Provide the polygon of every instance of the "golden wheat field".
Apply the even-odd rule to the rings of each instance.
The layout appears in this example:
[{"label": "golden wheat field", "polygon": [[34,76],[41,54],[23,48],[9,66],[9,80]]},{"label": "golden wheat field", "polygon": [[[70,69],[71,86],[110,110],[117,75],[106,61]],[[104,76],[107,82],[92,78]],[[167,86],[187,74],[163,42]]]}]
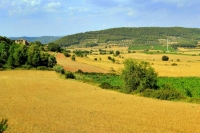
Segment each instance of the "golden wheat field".
[{"label": "golden wheat field", "polygon": [[[72,62],[70,58],[65,58],[63,55],[62,58],[57,58],[59,64],[63,65],[65,68],[70,67],[70,63],[62,63],[64,62],[71,61],[75,70],[80,69],[84,71],[88,71],[90,72],[92,70],[98,72],[109,72],[114,69],[117,73],[120,73],[124,66],[123,61],[128,58],[132,58],[144,61],[149,62],[158,74],[160,76],[169,76],[173,77],[188,76],[200,76],[200,56],[193,56],[191,55],[191,51],[185,52],[186,55],[182,54],[155,54],[135,53],[131,53],[129,54],[124,51],[124,53],[120,54],[120,58],[119,56],[115,57],[114,56],[110,54],[102,55],[89,55],[86,57],[82,58],[78,57],[76,58],[76,62]],[[162,57],[163,55],[167,55],[169,57],[169,61],[162,61]],[[116,61],[114,64],[112,61],[108,60],[108,56],[111,56],[113,59],[114,57]],[[172,66],[173,62],[177,64],[177,66]],[[97,58],[97,61],[94,60],[94,58]],[[61,56],[61,53],[57,55]],[[97,68],[93,69],[89,67]],[[81,66],[82,63],[84,67]],[[181,61],[176,61],[179,60]],[[69,70],[71,69],[66,69]]]},{"label": "golden wheat field", "polygon": [[144,98],[112,91],[100,89],[99,87],[94,86],[73,80],[66,80],[59,77],[59,75],[52,71],[16,70],[14,71],[0,71],[0,100],[1,98],[0,107],[0,118],[8,118],[9,129],[5,133],[110,133],[108,132],[117,133],[134,133],[132,132],[159,133],[196,133],[200,132],[200,105],[187,103],[163,101],[159,100]]}]

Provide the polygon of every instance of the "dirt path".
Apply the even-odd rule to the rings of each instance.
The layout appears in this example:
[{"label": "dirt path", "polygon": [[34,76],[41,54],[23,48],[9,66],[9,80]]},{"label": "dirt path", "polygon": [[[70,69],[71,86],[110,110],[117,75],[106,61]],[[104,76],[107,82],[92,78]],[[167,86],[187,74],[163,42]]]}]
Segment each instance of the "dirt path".
[{"label": "dirt path", "polygon": [[74,72],[78,70],[79,69],[80,69],[85,72],[97,72],[104,73],[108,73],[108,71],[99,67],[90,65],[75,61],[72,61],[71,58],[66,58],[63,54],[59,53],[56,54],[57,63],[63,66],[66,70]]}]

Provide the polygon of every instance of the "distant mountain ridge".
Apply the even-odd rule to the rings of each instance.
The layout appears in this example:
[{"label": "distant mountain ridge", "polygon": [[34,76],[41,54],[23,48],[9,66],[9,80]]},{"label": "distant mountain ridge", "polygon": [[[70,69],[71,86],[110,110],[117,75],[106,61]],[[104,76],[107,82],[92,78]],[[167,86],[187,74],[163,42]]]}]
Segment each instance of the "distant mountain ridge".
[{"label": "distant mountain ridge", "polygon": [[9,39],[13,40],[24,39],[28,41],[28,42],[32,42],[39,41],[43,44],[46,44],[50,42],[57,41],[55,40],[62,38],[59,36],[48,36],[34,37],[29,37],[23,36],[25,37],[9,37]]}]

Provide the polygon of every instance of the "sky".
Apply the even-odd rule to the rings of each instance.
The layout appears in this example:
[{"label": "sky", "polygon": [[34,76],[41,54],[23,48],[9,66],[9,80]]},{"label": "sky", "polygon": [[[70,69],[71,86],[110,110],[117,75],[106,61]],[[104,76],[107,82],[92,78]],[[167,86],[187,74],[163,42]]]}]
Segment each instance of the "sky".
[{"label": "sky", "polygon": [[175,27],[173,26],[183,27],[200,28],[200,0],[0,0],[0,36],[15,37],[26,36],[30,37],[49,36],[64,36],[81,32],[101,30],[110,28],[125,27]]}]

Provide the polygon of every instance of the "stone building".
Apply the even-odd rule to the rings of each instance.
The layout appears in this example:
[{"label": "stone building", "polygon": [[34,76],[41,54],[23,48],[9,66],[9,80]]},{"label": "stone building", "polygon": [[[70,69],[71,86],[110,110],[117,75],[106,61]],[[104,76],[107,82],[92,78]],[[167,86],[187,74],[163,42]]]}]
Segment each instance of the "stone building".
[{"label": "stone building", "polygon": [[19,44],[23,44],[27,46],[29,45],[28,41],[24,39],[17,39],[19,40],[15,40],[15,43]]}]

